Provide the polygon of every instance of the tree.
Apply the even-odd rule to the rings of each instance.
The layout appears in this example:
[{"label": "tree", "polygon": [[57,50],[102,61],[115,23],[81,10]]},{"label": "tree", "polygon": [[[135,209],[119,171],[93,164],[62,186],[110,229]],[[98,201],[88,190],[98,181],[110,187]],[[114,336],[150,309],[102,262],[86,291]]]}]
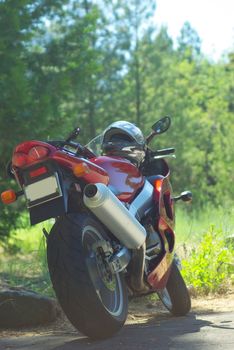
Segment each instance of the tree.
[{"label": "tree", "polygon": [[151,26],[151,22],[155,9],[155,1],[151,0],[139,1],[141,0],[131,0],[127,2],[121,0],[117,0],[115,10],[114,8],[116,14],[115,23],[114,23],[119,42],[122,47],[123,56],[125,61],[124,66],[124,79],[125,91],[127,95],[126,115],[137,123],[138,126],[141,126],[142,120],[142,91],[144,76],[142,66],[144,59],[141,55],[140,43],[142,38]]},{"label": "tree", "polygon": [[[29,61],[28,52],[28,47],[31,46],[35,32],[40,30],[41,26],[45,19],[45,15],[49,16],[59,8],[64,1],[38,0],[39,1],[25,0],[4,0],[0,2],[0,28],[1,32],[0,43],[0,102],[1,106],[0,113],[0,152],[1,156],[0,163],[0,189],[5,189],[9,184],[6,179],[5,168],[7,163],[10,158],[13,148],[17,143],[23,140],[28,136],[35,125],[40,125],[40,121],[34,119],[33,110],[34,99],[30,82],[28,65]],[[16,224],[17,210],[0,206],[1,215],[0,226],[0,237],[5,236],[9,234],[9,229]]]},{"label": "tree", "polygon": [[182,58],[186,58],[191,61],[194,58],[200,57],[198,56],[201,55],[201,40],[198,34],[195,29],[194,30],[189,22],[185,22],[181,30],[180,35],[178,38],[178,51],[181,55]]}]

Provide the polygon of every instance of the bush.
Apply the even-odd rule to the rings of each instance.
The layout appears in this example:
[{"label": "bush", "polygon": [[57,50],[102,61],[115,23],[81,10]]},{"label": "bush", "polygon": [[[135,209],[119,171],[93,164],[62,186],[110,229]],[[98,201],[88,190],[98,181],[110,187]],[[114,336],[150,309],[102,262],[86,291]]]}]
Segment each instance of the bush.
[{"label": "bush", "polygon": [[234,250],[232,245],[227,243],[227,242],[223,236],[221,231],[215,231],[214,226],[211,226],[210,230],[205,234],[197,247],[192,249],[190,255],[186,260],[182,260],[182,264],[183,268],[182,273],[187,284],[193,286],[196,290],[198,294],[221,293],[226,292],[230,287],[233,282],[233,264]]}]

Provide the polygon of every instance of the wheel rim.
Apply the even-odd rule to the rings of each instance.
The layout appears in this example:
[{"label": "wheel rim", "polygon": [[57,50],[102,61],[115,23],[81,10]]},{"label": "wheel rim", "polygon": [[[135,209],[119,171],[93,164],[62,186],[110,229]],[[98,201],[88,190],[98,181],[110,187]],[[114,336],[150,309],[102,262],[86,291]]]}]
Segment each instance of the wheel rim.
[{"label": "wheel rim", "polygon": [[172,302],[169,294],[166,288],[162,289],[164,290],[158,291],[157,292],[157,293],[162,302],[168,310],[172,310]]},{"label": "wheel rim", "polygon": [[93,247],[94,243],[104,240],[103,236],[101,234],[97,229],[90,225],[85,227],[82,238],[83,246],[86,256],[86,263],[88,268],[89,274],[95,289],[98,297],[107,311],[113,316],[117,317],[117,316],[121,315],[123,308],[123,296],[122,283],[119,274],[113,274],[110,269],[108,265],[104,262],[100,255]]}]

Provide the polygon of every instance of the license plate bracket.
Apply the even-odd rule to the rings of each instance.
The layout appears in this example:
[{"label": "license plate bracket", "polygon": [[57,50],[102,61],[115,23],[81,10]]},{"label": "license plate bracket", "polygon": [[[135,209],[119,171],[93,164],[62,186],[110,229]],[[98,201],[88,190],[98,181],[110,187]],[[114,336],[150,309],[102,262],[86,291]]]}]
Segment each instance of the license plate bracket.
[{"label": "license plate bracket", "polygon": [[24,187],[24,191],[27,202],[28,209],[29,208],[54,199],[63,196],[59,180],[58,175],[59,174],[55,173],[54,174],[50,176],[30,184]]}]

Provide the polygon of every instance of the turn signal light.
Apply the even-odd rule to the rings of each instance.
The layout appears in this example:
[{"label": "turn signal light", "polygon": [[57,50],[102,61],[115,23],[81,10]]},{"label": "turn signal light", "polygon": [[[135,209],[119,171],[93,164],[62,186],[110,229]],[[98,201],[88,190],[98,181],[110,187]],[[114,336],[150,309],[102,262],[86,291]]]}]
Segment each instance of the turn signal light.
[{"label": "turn signal light", "polygon": [[11,190],[7,190],[1,193],[1,199],[4,204],[10,204],[16,201],[17,197],[16,193],[14,192],[16,191],[9,189]]},{"label": "turn signal light", "polygon": [[156,179],[155,182],[155,187],[158,192],[160,192],[162,188],[162,186],[163,180],[161,179]]},{"label": "turn signal light", "polygon": [[90,170],[87,164],[85,163],[80,163],[76,165],[73,168],[73,172],[75,176],[80,177],[84,176],[86,174],[90,173]]}]

